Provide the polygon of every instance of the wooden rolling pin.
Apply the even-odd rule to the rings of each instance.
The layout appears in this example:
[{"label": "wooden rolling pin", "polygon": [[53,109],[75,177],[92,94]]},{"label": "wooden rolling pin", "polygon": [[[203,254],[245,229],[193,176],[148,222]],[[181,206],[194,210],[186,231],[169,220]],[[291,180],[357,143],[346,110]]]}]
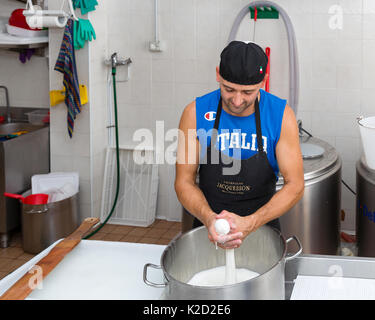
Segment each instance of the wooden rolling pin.
[{"label": "wooden rolling pin", "polygon": [[[98,218],[86,218],[82,223],[77,230],[60,242],[43,258],[34,265],[41,268],[42,272],[40,280],[44,279],[58,264],[81,240],[92,228],[95,225],[100,221]],[[36,276],[32,273],[28,272],[21,278],[0,297],[0,300],[24,300],[33,290],[34,285],[30,285],[31,278]]]}]

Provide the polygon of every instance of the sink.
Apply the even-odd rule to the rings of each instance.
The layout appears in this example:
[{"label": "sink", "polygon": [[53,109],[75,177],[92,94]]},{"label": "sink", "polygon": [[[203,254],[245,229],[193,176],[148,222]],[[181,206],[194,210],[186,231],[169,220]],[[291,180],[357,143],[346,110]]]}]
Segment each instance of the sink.
[{"label": "sink", "polygon": [[9,123],[1,124],[0,127],[0,135],[6,135],[11,134],[15,132],[22,131],[32,132],[40,129],[44,127],[44,125],[33,125],[29,123],[16,122],[18,123]]}]

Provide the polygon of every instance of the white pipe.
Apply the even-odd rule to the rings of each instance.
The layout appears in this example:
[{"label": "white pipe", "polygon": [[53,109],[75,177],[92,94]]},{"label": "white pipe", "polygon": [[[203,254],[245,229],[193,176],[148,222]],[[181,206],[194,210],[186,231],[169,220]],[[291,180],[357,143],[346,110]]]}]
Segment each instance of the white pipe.
[{"label": "white pipe", "polygon": [[283,20],[287,30],[289,49],[290,86],[289,91],[289,100],[288,102],[291,107],[297,116],[298,105],[299,91],[299,79],[298,56],[297,51],[296,40],[294,30],[290,19],[285,10],[275,3],[270,1],[254,1],[243,8],[238,14],[234,22],[228,39],[228,43],[234,40],[236,36],[239,26],[243,19],[249,12],[249,7],[255,7],[264,6],[268,7],[272,6],[276,8],[281,16]]},{"label": "white pipe", "polygon": [[155,0],[155,22],[154,20],[155,24],[155,43],[158,43],[159,42],[159,38],[158,21],[158,0]]}]

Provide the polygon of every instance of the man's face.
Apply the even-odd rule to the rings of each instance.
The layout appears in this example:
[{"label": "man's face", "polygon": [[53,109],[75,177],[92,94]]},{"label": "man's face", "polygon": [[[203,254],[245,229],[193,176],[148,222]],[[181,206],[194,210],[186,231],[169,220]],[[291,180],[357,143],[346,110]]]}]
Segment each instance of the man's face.
[{"label": "man's face", "polygon": [[241,85],[229,82],[223,79],[220,75],[217,67],[217,81],[219,82],[221,91],[221,96],[224,104],[229,110],[232,114],[237,115],[243,115],[254,103],[258,95],[259,91],[264,85],[266,78],[259,84],[251,85]]}]

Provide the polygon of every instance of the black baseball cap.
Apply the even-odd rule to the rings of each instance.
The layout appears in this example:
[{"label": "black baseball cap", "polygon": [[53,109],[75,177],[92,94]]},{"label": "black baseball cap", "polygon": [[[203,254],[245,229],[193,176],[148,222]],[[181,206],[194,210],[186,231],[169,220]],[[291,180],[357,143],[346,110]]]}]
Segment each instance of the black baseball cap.
[{"label": "black baseball cap", "polygon": [[254,43],[247,43],[240,41],[232,41],[224,48],[220,56],[221,57],[219,69],[219,72],[222,78],[230,82],[242,85],[252,85],[260,83],[265,77],[268,60],[267,56],[261,47]]}]

